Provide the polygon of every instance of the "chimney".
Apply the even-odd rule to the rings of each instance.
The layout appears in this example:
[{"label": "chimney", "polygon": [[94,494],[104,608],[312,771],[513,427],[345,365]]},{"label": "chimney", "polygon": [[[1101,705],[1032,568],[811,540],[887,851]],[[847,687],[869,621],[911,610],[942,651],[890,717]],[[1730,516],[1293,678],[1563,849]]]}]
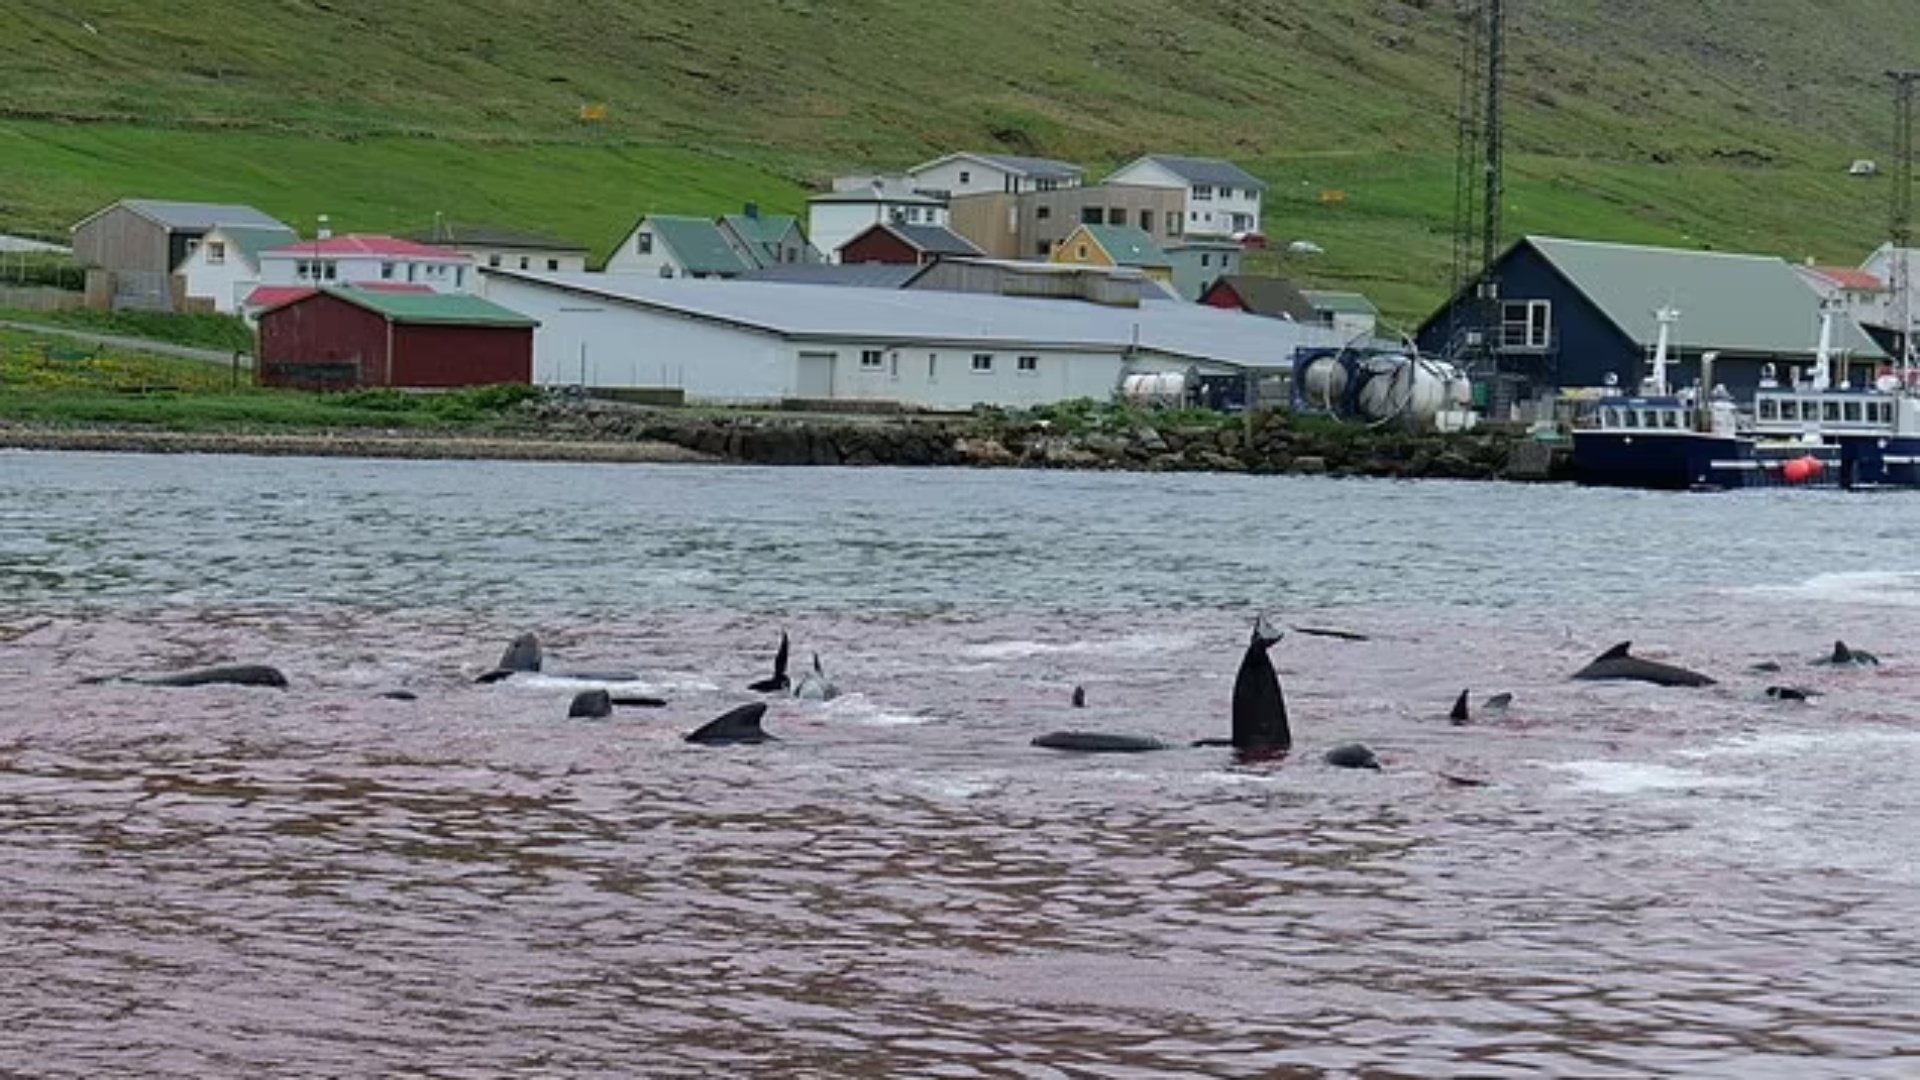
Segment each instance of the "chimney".
[{"label": "chimney", "polygon": [[744,215],[750,219],[758,219],[759,215],[759,208],[757,202],[748,201],[744,206]]}]

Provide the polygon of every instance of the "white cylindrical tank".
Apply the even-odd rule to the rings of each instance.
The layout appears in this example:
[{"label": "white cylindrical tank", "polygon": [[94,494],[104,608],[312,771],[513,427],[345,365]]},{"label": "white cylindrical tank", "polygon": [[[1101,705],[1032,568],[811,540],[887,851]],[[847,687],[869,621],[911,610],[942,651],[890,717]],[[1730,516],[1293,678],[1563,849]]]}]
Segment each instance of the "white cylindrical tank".
[{"label": "white cylindrical tank", "polygon": [[1332,409],[1338,406],[1346,394],[1348,379],[1347,370],[1336,357],[1328,356],[1310,361],[1301,374],[1301,399],[1312,407]]},{"label": "white cylindrical tank", "polygon": [[1428,425],[1442,411],[1466,408],[1472,403],[1470,382],[1456,367],[1443,361],[1405,356],[1381,356],[1368,359],[1361,366],[1367,377],[1359,392],[1358,405],[1365,417],[1372,420],[1402,419],[1413,425]]},{"label": "white cylindrical tank", "polygon": [[1184,400],[1186,389],[1186,376],[1180,372],[1160,372],[1127,375],[1123,380],[1121,394],[1126,401],[1136,404],[1156,404],[1177,403]]}]

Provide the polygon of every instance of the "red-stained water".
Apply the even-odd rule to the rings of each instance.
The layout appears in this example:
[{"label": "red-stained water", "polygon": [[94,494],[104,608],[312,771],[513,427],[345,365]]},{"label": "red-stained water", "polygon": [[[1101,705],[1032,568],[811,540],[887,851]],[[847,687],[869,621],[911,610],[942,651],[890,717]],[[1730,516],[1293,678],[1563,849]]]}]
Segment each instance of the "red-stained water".
[{"label": "red-stained water", "polygon": [[[1828,573],[1808,547],[1905,528],[1907,505],[1888,500],[1631,499],[1571,490],[1194,478],[340,464],[13,455],[0,459],[0,552],[14,603],[0,630],[0,1073],[31,1076],[1908,1077],[1920,1070],[1919,657],[1909,650],[1920,588],[1913,549],[1855,551]],[[1220,749],[1086,757],[1030,748],[1033,735],[1068,727],[1158,735],[1174,743],[1224,735],[1233,672],[1255,609],[1286,622],[1363,632],[1366,642],[1291,633],[1275,650],[1298,744],[1290,761],[1241,766]],[[773,701],[762,747],[696,748],[679,736],[749,695],[784,627],[799,669],[816,651],[844,695],[828,703]],[[565,719],[574,684],[548,676],[473,684],[521,629],[542,634],[551,671],[629,669],[670,705],[593,722]],[[1572,681],[1568,674],[1627,636],[1639,651],[1720,677],[1703,690]],[[291,688],[168,688],[80,679],[234,661],[278,664]],[[1514,694],[1511,708],[1456,727],[1445,716],[1460,688]],[[1877,669],[1811,666],[1837,636],[1882,654]],[[1333,770],[1319,753],[1348,740],[1376,748],[1381,773]],[[1812,704],[1769,700],[1770,683],[1817,690]]]}]

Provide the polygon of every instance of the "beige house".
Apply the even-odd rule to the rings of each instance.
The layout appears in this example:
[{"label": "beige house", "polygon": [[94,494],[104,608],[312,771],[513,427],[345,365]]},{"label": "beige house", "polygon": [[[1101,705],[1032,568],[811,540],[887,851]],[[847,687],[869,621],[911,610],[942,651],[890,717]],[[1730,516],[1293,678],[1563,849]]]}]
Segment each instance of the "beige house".
[{"label": "beige house", "polygon": [[949,227],[995,258],[1048,259],[1060,242],[1082,224],[1132,226],[1140,229],[1161,244],[1183,236],[1184,191],[1155,187],[1112,185],[1020,192],[954,196],[949,205]]}]

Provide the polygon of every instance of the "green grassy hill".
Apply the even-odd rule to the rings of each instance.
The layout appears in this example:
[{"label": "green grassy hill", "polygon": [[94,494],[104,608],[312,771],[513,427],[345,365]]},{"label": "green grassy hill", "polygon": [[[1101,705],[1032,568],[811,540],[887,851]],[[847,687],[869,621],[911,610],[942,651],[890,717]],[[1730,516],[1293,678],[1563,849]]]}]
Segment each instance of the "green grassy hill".
[{"label": "green grassy hill", "polygon": [[[1146,151],[1228,156],[1272,183],[1267,231],[1278,240],[1312,237],[1327,254],[1278,269],[1316,283],[1365,288],[1399,316],[1417,315],[1439,299],[1448,283],[1458,42],[1454,0],[968,0],[769,0],[714,6],[666,0],[476,0],[463,4],[407,0],[11,0],[7,91],[0,95],[0,229],[56,231],[122,195],[248,201],[304,229],[322,212],[338,230],[405,231],[447,218],[553,231],[604,250],[643,212],[725,212],[748,200],[793,213],[837,171],[899,168],[953,149],[1000,150],[1075,159],[1097,172]],[[1920,64],[1920,10],[1908,0],[1688,0],[1511,0],[1508,233],[1545,232],[1857,261],[1886,234],[1887,181],[1846,177],[1852,158],[1887,159],[1893,108],[1883,71]],[[605,104],[604,121],[581,121],[586,104]]]}]

